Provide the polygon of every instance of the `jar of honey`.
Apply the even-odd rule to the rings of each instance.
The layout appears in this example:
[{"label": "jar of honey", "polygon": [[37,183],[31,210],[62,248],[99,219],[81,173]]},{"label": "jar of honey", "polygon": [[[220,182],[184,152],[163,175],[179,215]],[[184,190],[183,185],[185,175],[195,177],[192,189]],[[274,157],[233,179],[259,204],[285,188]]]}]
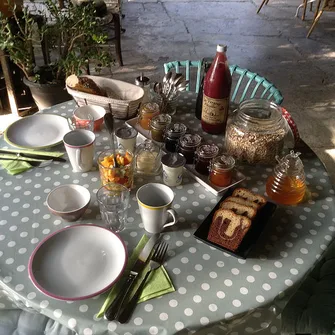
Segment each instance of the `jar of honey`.
[{"label": "jar of honey", "polygon": [[178,148],[179,149],[177,149],[179,153],[183,154],[186,159],[186,164],[193,164],[194,162],[195,152],[196,150],[199,146],[201,144],[202,138],[200,135],[196,134],[185,134],[179,139]]},{"label": "jar of honey", "polygon": [[151,120],[154,116],[159,114],[159,106],[157,103],[149,102],[142,105],[141,108],[138,119],[138,122],[142,128],[146,130],[150,130],[150,122]]},{"label": "jar of honey", "polygon": [[233,157],[231,156],[225,155],[221,155],[217,157],[216,157],[211,161],[209,170],[210,172],[209,181],[213,184],[220,187],[225,187],[230,185],[232,181],[233,171],[233,169],[235,165],[235,161]]},{"label": "jar of honey", "polygon": [[210,162],[213,158],[217,156],[219,151],[219,147],[217,145],[213,144],[204,144],[199,146],[196,150],[195,155],[195,170],[199,173],[204,175],[208,175],[209,173],[209,168]]},{"label": "jar of honey", "polygon": [[152,118],[150,122],[150,126],[151,136],[152,140],[159,142],[164,142],[165,140],[165,130],[167,126],[171,123],[172,118],[170,115],[166,114],[158,114]]},{"label": "jar of honey", "polygon": [[266,185],[267,196],[277,203],[284,205],[294,205],[302,201],[304,197],[306,189],[304,168],[301,160],[299,157],[300,153],[292,151],[281,159],[277,156],[276,158],[278,162],[273,171],[273,175],[268,178]]},{"label": "jar of honey", "polygon": [[165,133],[165,149],[170,152],[176,152],[179,139],[181,137],[186,133],[187,127],[182,123],[172,123],[167,126]]}]

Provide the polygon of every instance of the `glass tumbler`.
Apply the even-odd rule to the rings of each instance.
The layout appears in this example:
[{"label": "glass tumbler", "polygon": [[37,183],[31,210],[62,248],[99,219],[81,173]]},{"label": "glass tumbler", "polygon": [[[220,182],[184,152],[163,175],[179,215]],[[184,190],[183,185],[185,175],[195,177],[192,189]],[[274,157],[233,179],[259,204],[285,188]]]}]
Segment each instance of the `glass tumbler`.
[{"label": "glass tumbler", "polygon": [[[130,189],[133,187],[134,173],[134,155],[129,151],[125,151],[121,149],[116,149],[115,151],[116,157],[111,150],[104,151],[99,155],[98,160],[99,169],[101,182],[103,186],[104,185],[112,182],[113,183],[121,184]],[[117,164],[115,164],[115,158],[116,158]]]},{"label": "glass tumbler", "polygon": [[130,193],[128,189],[124,186],[120,184],[108,183],[100,188],[97,193],[97,199],[99,206],[102,218],[106,225],[108,229],[109,229],[116,233],[121,232],[125,228],[125,224],[127,221],[127,210],[129,205]]}]

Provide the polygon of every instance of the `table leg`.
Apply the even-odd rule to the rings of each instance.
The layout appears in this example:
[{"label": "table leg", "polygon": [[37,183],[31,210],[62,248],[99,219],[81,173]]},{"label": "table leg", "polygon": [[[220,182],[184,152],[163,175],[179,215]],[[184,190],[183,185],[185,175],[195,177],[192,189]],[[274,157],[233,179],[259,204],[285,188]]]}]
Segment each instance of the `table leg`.
[{"label": "table leg", "polygon": [[7,58],[3,50],[0,50],[0,61],[4,76],[9,100],[11,111],[14,115],[19,116],[18,108],[16,99],[15,95],[15,91],[11,73]]}]

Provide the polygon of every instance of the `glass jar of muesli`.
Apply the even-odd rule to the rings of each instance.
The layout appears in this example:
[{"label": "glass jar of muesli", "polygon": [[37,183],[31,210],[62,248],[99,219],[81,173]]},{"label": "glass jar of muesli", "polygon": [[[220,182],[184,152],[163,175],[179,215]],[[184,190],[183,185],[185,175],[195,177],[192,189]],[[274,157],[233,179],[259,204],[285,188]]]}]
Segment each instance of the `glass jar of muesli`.
[{"label": "glass jar of muesli", "polygon": [[281,108],[274,103],[267,100],[257,99],[243,101],[234,112],[233,120],[227,127],[225,139],[225,147],[227,154],[233,156],[238,162],[246,162],[250,164],[272,164],[276,163],[275,156],[281,154],[284,147],[285,138],[288,131],[288,125],[282,114]]}]

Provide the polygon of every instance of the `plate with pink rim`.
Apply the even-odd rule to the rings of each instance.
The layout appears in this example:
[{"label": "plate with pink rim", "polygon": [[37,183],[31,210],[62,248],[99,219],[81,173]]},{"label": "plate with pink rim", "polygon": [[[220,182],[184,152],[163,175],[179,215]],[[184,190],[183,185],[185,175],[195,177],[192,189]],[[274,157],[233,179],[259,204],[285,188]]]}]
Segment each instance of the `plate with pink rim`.
[{"label": "plate with pink rim", "polygon": [[56,299],[71,301],[86,299],[102,293],[110,288],[120,277],[125,269],[127,262],[127,251],[124,243],[119,236],[107,229],[96,225],[80,225],[69,226],[53,233],[45,238],[35,249],[29,259],[28,270],[29,276],[35,287],[46,295]]}]

